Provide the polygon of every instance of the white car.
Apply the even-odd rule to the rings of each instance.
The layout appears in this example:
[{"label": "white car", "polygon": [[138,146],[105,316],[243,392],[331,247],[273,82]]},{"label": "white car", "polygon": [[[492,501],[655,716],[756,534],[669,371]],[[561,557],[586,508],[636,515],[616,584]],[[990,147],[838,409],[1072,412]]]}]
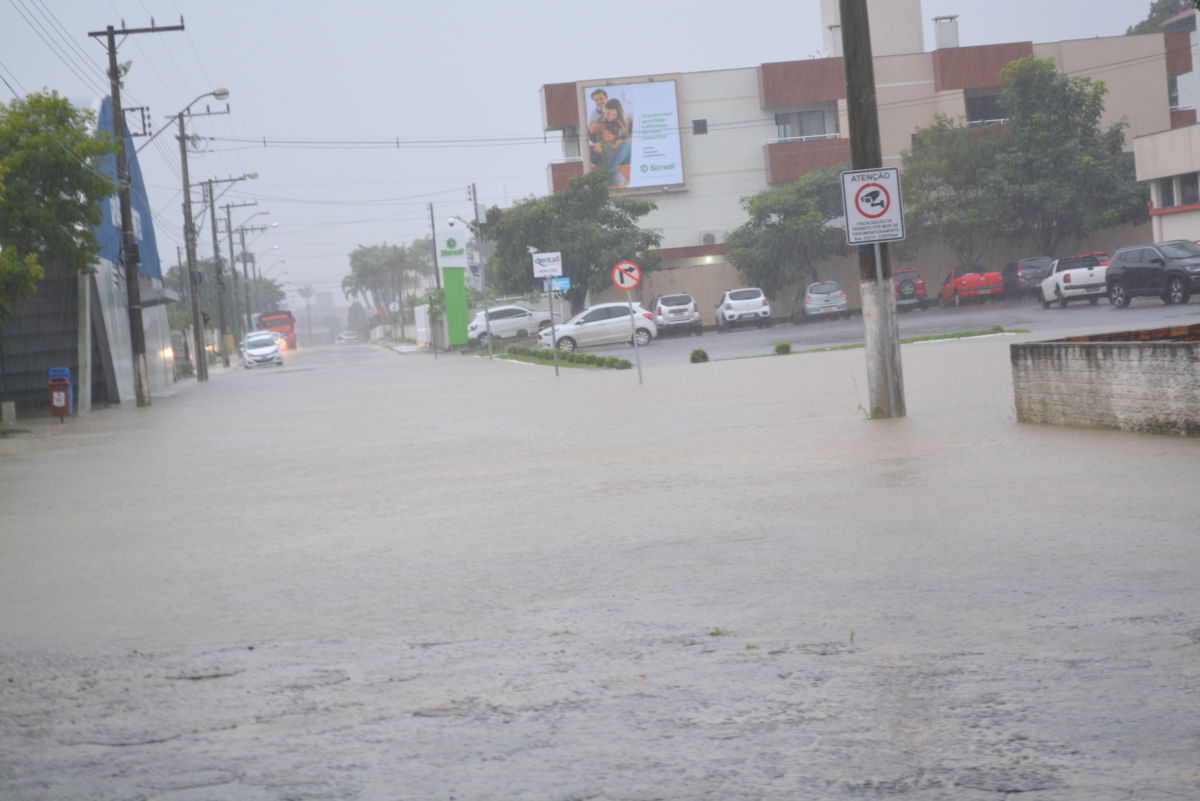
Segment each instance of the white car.
[{"label": "white car", "polygon": [[645,346],[659,333],[652,314],[638,304],[633,304],[633,317],[631,322],[629,302],[613,302],[593,305],[553,329],[546,327],[539,335],[539,348],[549,349],[556,344],[559,350],[572,351],[580,347],[612,343],[632,343],[636,340],[638,346]]},{"label": "white car", "polygon": [[718,333],[724,333],[739,324],[753,324],[761,328],[771,327],[771,310],[769,300],[760,288],[741,288],[725,292],[715,307],[715,320]]},{"label": "white car", "polygon": [[355,344],[359,342],[360,338],[358,333],[352,330],[346,330],[336,334],[335,343],[339,345],[348,344]]},{"label": "white car", "polygon": [[1094,254],[1084,254],[1076,256],[1056,259],[1051,265],[1049,275],[1041,282],[1040,299],[1044,308],[1048,308],[1056,301],[1061,308],[1066,308],[1070,300],[1086,299],[1095,306],[1101,297],[1106,296],[1108,291],[1106,280],[1108,264]]},{"label": "white car", "polygon": [[282,351],[273,332],[269,331],[254,331],[245,335],[242,344],[242,355],[244,368],[249,369],[254,367],[275,365],[280,366],[284,365]]},{"label": "white car", "polygon": [[702,334],[703,326],[698,305],[692,296],[687,293],[675,293],[656,296],[651,306],[655,315],[655,323],[662,332],[673,329],[685,331],[698,334]]},{"label": "white car", "polygon": [[515,337],[523,329],[530,337],[551,324],[551,315],[546,312],[535,311],[522,306],[507,305],[494,307],[488,310],[486,323],[483,311],[477,312],[468,325],[468,336],[478,339],[481,344],[485,344],[489,333],[493,339],[498,339]]}]

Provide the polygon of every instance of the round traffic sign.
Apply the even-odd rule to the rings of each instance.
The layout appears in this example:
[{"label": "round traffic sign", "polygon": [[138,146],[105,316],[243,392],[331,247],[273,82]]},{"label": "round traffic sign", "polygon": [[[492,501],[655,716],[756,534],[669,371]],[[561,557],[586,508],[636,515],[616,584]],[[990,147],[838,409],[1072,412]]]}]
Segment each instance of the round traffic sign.
[{"label": "round traffic sign", "polygon": [[627,260],[617,263],[612,269],[611,276],[613,284],[619,289],[626,290],[631,290],[637,287],[640,283],[642,275],[640,267],[635,263]]},{"label": "round traffic sign", "polygon": [[878,183],[868,183],[860,187],[856,193],[854,199],[856,210],[865,217],[875,219],[880,217],[887,213],[891,205],[891,197],[886,187]]}]

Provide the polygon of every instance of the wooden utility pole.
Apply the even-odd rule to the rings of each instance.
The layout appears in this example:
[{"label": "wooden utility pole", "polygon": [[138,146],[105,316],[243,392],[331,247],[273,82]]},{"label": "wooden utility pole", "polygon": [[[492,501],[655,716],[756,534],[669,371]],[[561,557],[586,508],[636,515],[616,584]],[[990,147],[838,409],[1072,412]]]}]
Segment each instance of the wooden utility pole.
[{"label": "wooden utility pole", "polygon": [[[906,413],[898,344],[898,333],[889,249],[886,242],[859,246],[859,273],[865,332],[870,416],[888,418],[903,417]],[[867,0],[839,0],[852,166],[856,170],[882,167],[882,161]]]},{"label": "wooden utility pole", "polygon": [[[117,62],[116,29],[110,25],[103,31],[88,32],[90,37],[105,37],[107,45],[113,120],[113,137],[118,146],[116,158],[118,194],[121,222],[121,259],[125,274],[134,384],[137,406],[144,407],[151,405],[139,276],[140,253],[134,236],[130,195],[130,175],[126,149],[126,133],[121,102],[122,71]],[[183,30],[182,18],[180,26],[158,27],[152,22],[149,28],[126,29],[122,23],[121,36]]]}]

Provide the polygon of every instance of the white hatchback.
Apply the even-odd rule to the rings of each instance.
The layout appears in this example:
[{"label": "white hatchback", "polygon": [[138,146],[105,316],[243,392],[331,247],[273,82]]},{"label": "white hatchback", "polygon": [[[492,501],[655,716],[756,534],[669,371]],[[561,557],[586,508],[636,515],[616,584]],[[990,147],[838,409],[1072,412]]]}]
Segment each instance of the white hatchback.
[{"label": "white hatchback", "polygon": [[522,331],[531,336],[536,334],[542,329],[550,325],[551,317],[549,313],[532,310],[522,306],[509,305],[492,307],[488,310],[486,322],[483,311],[477,312],[468,325],[468,336],[478,339],[481,344],[485,344],[490,331],[490,336],[494,339],[498,339],[515,337]]},{"label": "white hatchback", "polygon": [[715,309],[715,320],[718,333],[723,333],[740,324],[754,324],[761,328],[771,327],[771,310],[769,300],[760,288],[741,288],[724,292]]},{"label": "white hatchback", "polygon": [[539,348],[550,349],[555,343],[560,351],[573,351],[579,347],[622,342],[646,346],[658,332],[653,315],[638,304],[633,304],[633,317],[631,322],[629,302],[600,303],[589,307],[554,329],[548,327],[542,330],[539,336]]},{"label": "white hatchback", "polygon": [[260,366],[284,366],[282,351],[272,331],[254,331],[245,335],[242,345],[243,366],[247,369]]}]

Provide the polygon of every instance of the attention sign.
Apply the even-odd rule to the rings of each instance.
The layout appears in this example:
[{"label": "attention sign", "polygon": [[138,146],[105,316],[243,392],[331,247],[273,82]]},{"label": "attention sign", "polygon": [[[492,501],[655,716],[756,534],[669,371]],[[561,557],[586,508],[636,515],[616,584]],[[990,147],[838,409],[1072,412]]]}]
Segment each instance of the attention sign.
[{"label": "attention sign", "polygon": [[841,173],[846,227],[847,243],[853,245],[904,240],[905,235],[899,173],[898,168],[879,168],[866,170],[849,171]]}]

